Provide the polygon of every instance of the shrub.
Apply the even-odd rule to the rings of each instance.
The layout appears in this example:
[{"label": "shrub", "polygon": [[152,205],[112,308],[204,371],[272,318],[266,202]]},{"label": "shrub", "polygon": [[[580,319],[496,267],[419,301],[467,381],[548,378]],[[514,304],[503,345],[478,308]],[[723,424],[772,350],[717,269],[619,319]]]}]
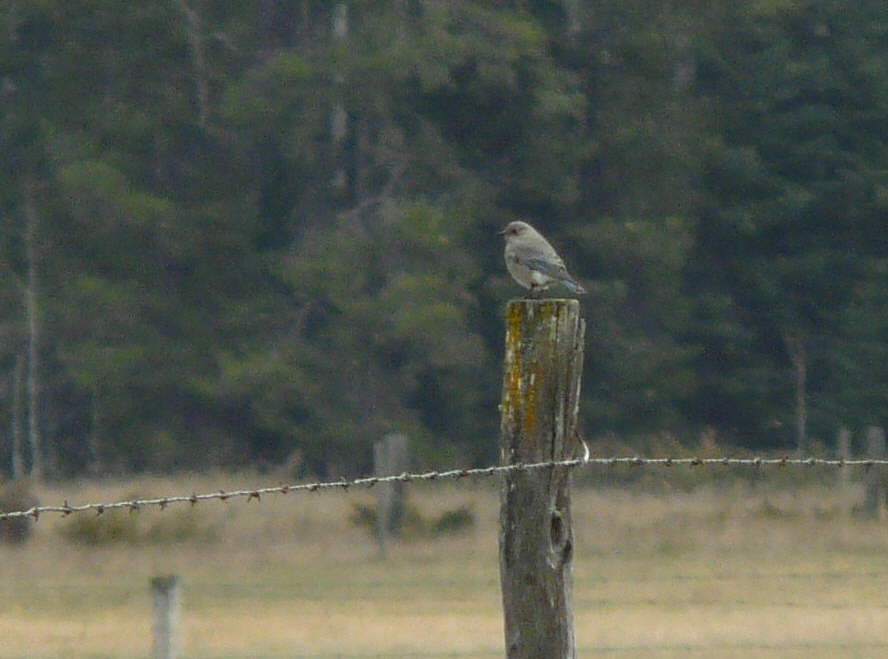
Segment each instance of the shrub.
[{"label": "shrub", "polygon": [[139,541],[139,535],[137,514],[120,510],[113,510],[100,515],[93,516],[84,514],[73,516],[68,523],[61,526],[61,532],[68,541],[78,545],[95,546],[122,543],[133,543]]},{"label": "shrub", "polygon": [[71,543],[90,546],[118,544],[174,544],[188,542],[210,542],[216,540],[218,536],[214,529],[202,523],[196,513],[191,510],[168,510],[162,513],[160,517],[150,516],[143,516],[138,512],[122,510],[111,510],[99,516],[79,515],[61,527],[61,533]]},{"label": "shrub", "polygon": [[[430,537],[447,534],[457,534],[468,530],[474,527],[475,521],[474,513],[469,505],[464,505],[451,510],[444,511],[440,516],[433,520],[425,519],[417,507],[408,503],[404,508],[402,522],[402,538]],[[375,506],[356,502],[352,507],[352,512],[349,518],[354,525],[365,529],[372,534],[376,534],[376,523],[377,515]]]},{"label": "shrub", "polygon": [[432,535],[457,534],[474,528],[475,518],[473,511],[469,505],[464,505],[457,508],[443,512],[432,525]]},{"label": "shrub", "polygon": [[[29,482],[25,480],[20,480],[9,483],[0,489],[0,510],[7,511],[26,510],[38,504],[38,500],[31,491]],[[0,521],[0,543],[12,545],[20,545],[25,543],[30,537],[33,531],[33,525],[35,520],[29,517],[19,517]]]}]

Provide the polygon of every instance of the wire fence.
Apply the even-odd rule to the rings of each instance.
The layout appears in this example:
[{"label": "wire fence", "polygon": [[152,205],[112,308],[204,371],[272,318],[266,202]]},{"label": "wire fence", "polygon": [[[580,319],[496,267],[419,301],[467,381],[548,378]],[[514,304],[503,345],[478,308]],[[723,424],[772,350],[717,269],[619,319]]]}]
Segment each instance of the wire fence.
[{"label": "wire fence", "polygon": [[772,458],[760,457],[738,458],[723,457],[707,458],[694,457],[684,458],[649,458],[635,457],[586,458],[491,466],[480,468],[468,468],[377,476],[293,484],[227,491],[223,490],[199,494],[195,493],[152,498],[72,505],[66,500],[60,505],[35,506],[22,510],[0,512],[0,521],[18,518],[32,518],[37,521],[42,514],[57,513],[64,516],[91,511],[99,515],[114,509],[125,509],[133,512],[146,508],[155,507],[162,510],[174,504],[189,504],[193,506],[201,502],[241,499],[261,501],[263,495],[305,492],[346,491],[350,489],[371,488],[379,484],[463,479],[553,468],[616,467],[620,466],[637,467],[649,466],[660,467],[700,467],[713,466],[762,468],[767,467],[790,468],[817,467],[861,467],[867,469],[888,466],[888,459],[827,459],[808,457],[798,458],[782,457]]}]

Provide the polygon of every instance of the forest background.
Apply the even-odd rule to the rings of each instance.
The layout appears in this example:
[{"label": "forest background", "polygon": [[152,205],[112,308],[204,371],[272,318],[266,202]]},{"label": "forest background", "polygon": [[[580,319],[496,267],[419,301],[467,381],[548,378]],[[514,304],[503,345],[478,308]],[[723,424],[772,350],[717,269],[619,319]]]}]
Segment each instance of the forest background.
[{"label": "forest background", "polygon": [[884,424],[888,392],[888,12],[882,0],[653,1],[649,0],[260,0],[256,2],[8,0],[0,6],[0,453],[3,473],[54,475],[289,463],[296,472],[323,476],[367,471],[373,441],[394,429],[410,435],[418,462],[465,466],[496,461],[505,301],[522,293],[505,273],[497,231],[512,219],[530,220],[548,236],[589,291],[581,300],[588,325],[580,425],[586,435],[640,447],[652,439],[694,445],[703,435],[726,447],[805,452],[832,444],[837,428]]}]

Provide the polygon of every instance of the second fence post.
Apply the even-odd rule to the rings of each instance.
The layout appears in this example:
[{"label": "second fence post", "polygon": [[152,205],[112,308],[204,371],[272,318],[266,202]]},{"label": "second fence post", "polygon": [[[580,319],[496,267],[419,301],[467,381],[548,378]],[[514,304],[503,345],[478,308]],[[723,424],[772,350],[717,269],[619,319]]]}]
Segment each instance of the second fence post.
[{"label": "second fence post", "polygon": [[[886,490],[885,475],[881,469],[871,467],[866,474],[864,509],[867,515],[884,522],[888,516],[888,501],[886,501]],[[884,428],[877,426],[869,426],[867,430],[866,439],[867,443],[866,458],[880,460],[886,458],[886,440]]]},{"label": "second fence post", "polygon": [[[570,502],[570,468],[555,467],[506,473],[502,484],[499,539],[500,571],[504,612],[506,655],[509,659],[563,659],[575,657],[572,603],[573,538]],[[531,463],[575,458],[577,450],[576,426],[583,355],[584,322],[579,316],[579,304],[576,300],[548,299],[544,300],[511,300],[508,306],[500,443],[503,464]]]},{"label": "second fence post", "polygon": [[[376,533],[380,556],[385,558],[389,539],[400,535],[403,518],[404,500],[404,483],[395,481],[376,484]],[[408,438],[402,434],[393,433],[374,443],[374,474],[379,477],[393,476],[406,472],[409,467]]]}]

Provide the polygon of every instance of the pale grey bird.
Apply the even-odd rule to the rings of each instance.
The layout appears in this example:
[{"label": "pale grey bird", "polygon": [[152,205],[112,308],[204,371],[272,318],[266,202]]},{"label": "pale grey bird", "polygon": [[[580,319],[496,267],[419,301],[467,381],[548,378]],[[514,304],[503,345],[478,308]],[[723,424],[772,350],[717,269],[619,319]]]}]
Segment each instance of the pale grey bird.
[{"label": "pale grey bird", "polygon": [[509,224],[499,234],[505,237],[505,260],[508,270],[515,281],[529,290],[528,297],[535,298],[553,282],[559,282],[575,294],[584,294],[585,290],[568,272],[562,260],[547,240],[529,224],[521,221],[515,221]]}]

